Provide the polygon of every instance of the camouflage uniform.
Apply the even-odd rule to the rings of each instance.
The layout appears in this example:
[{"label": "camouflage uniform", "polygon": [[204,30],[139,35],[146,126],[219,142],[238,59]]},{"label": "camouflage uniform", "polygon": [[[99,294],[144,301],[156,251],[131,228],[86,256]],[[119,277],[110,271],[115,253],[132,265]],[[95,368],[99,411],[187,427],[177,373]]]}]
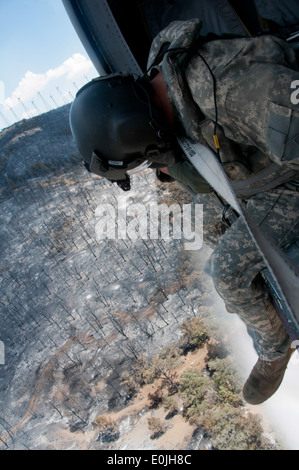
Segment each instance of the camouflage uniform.
[{"label": "camouflage uniform", "polygon": [[[195,42],[200,33],[200,23],[197,19],[184,22],[173,22],[154,39],[147,64],[162,73],[168,95],[181,130],[193,140],[212,147],[215,116],[215,91],[218,114],[218,125],[217,133],[220,138],[220,157],[227,175],[236,186],[236,194],[240,197],[248,212],[277,245],[286,248],[299,238],[299,193],[290,181],[298,181],[299,157],[299,106],[291,103],[291,83],[299,78],[295,52],[284,41],[272,36],[218,40],[203,43]],[[199,175],[195,177],[194,170],[183,161],[169,168],[169,173],[183,183],[190,181],[190,186],[198,193],[195,202],[204,204],[204,241],[214,248],[207,267],[218,292],[225,302],[228,310],[239,314],[255,338],[255,346],[260,357],[271,362],[284,354],[289,343],[289,338],[278,316],[270,305],[265,291],[255,282],[257,275],[265,265],[241,218],[223,233],[218,230],[222,205],[217,197]],[[166,44],[170,49],[160,56]],[[263,179],[264,171],[268,177]]]}]

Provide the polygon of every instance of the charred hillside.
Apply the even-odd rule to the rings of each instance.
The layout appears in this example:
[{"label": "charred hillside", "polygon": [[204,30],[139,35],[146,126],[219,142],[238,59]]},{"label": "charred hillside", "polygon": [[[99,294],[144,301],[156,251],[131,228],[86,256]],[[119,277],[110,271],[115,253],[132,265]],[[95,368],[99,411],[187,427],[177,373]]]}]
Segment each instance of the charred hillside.
[{"label": "charred hillside", "polygon": [[[124,374],[133,370],[139,357],[152,358],[164,347],[179,340],[182,334],[180,326],[184,320],[195,318],[204,307],[213,305],[213,311],[223,308],[216,305],[209,282],[204,278],[200,267],[205,254],[201,251],[192,258],[182,249],[183,241],[171,236],[167,239],[118,238],[100,239],[96,227],[100,220],[99,204],[107,204],[115,208],[124,202],[124,193],[115,185],[89,174],[82,163],[71,135],[68,121],[69,105],[39,116],[16,124],[0,133],[0,220],[1,262],[0,339],[5,354],[0,363],[0,449],[92,449],[117,448],[118,443],[100,440],[94,425],[99,416],[118,412],[128,405],[128,390],[123,384]],[[145,207],[152,202],[186,202],[186,195],[175,186],[170,189],[159,184],[151,170],[133,176],[132,189],[126,196],[126,204],[140,203]],[[126,448],[160,448],[146,436],[144,442],[126,442],[126,435],[132,428],[134,420],[125,417],[120,426],[120,436]],[[188,441],[177,444],[181,448],[196,448],[202,437],[195,433]],[[144,413],[138,404],[138,413]]]},{"label": "charred hillside", "polygon": [[[69,106],[65,106],[30,120],[23,121],[3,131],[0,136],[1,234],[1,301],[0,338],[5,348],[5,364],[0,365],[0,391],[1,395],[0,436],[4,448],[18,447],[41,448],[51,441],[50,434],[54,428],[86,429],[94,417],[106,410],[124,403],[126,397],[119,384],[121,373],[128,370],[139,353],[150,354],[179,335],[178,325],[187,314],[192,315],[192,300],[199,294],[182,283],[179,267],[180,240],[97,240],[95,229],[97,221],[96,210],[100,203],[116,204],[117,199],[123,195],[119,188],[86,172],[71,136],[68,121]],[[153,173],[149,172],[135,176],[129,197],[131,201],[145,203],[158,199],[158,191]]]},{"label": "charred hillside", "polygon": [[31,119],[21,121],[4,130],[0,134],[0,178],[1,196],[5,195],[5,187],[15,186],[19,185],[36,176],[40,177],[47,174],[51,171],[60,170],[80,160],[77,150],[71,135],[68,119],[70,105],[66,105],[62,107]]}]

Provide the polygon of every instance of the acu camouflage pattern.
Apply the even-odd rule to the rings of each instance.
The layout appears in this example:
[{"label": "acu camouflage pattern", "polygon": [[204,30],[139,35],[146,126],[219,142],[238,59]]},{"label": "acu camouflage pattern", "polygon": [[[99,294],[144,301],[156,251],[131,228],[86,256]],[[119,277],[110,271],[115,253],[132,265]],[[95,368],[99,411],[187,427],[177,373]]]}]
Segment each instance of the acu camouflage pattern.
[{"label": "acu camouflage pattern", "polygon": [[[225,148],[220,158],[224,164],[250,156],[253,149],[264,158],[263,170],[271,164],[280,169],[282,176],[299,163],[299,146],[293,146],[289,160],[284,159],[284,152],[280,152],[280,144],[287,150],[288,140],[299,134],[298,107],[292,105],[290,98],[292,81],[299,80],[299,75],[294,51],[284,42],[275,37],[263,36],[255,38],[243,38],[212,41],[202,44],[199,49],[214,74],[216,81],[218,116],[220,127],[220,144]],[[198,194],[193,202],[203,204],[204,214],[204,242],[214,249],[206,268],[213,280],[216,289],[225,302],[228,311],[237,313],[245,323],[252,338],[258,354],[263,360],[274,361],[287,351],[290,340],[262,285],[258,281],[258,273],[266,266],[241,217],[228,228],[223,226],[220,219],[223,207],[215,193],[206,191],[205,194]],[[212,147],[212,134],[214,130],[215,110],[212,76],[203,60],[194,52],[185,69],[185,80],[180,61],[174,51],[165,53],[160,64],[155,63],[165,44],[171,49],[188,48],[199,35],[200,23],[197,19],[184,22],[174,22],[157,36],[152,45],[148,66],[154,64],[163,75],[169,98],[188,137]],[[282,180],[279,187],[266,187],[245,202],[246,210],[267,235],[282,248],[286,248],[299,238],[299,193],[293,185],[285,185]],[[235,178],[237,182],[255,174],[251,167],[249,176],[245,167]],[[180,180],[179,171],[174,167],[169,169],[170,174]],[[193,170],[184,167],[184,184]],[[271,145],[271,138],[278,140],[275,145]],[[243,151],[242,158],[237,152]]]},{"label": "acu camouflage pattern", "polygon": [[[228,140],[240,145],[249,147],[253,146],[279,164],[284,163],[292,168],[299,169],[299,115],[298,106],[291,103],[291,83],[295,80],[299,80],[299,70],[295,51],[284,41],[274,36],[267,35],[254,38],[219,39],[200,43],[201,22],[197,19],[184,22],[174,21],[154,39],[149,55],[148,68],[155,65],[163,75],[169,98],[187,135],[193,140],[214,147],[212,136],[215,118],[215,105],[212,72],[216,81],[216,94],[218,113],[220,144],[226,146]],[[225,149],[224,159],[232,160],[233,145]],[[185,54],[189,53],[191,48],[192,53],[184,71],[181,66]],[[157,65],[161,52],[168,47],[161,62]],[[297,136],[298,142],[294,142]]]},{"label": "acu camouflage pattern", "polygon": [[[258,354],[263,360],[274,360],[284,353],[289,344],[289,339],[280,319],[269,301],[267,292],[265,292],[263,284],[257,282],[259,273],[265,266],[262,258],[246,228],[244,221],[240,218],[225,230],[224,224],[219,221],[223,206],[214,193],[208,194],[200,194],[195,197],[194,203],[203,204],[203,235],[205,244],[214,249],[205,269],[212,278],[215,288],[224,301],[229,312],[237,313],[244,322],[254,340],[254,344]],[[299,236],[299,192],[283,186],[252,197],[246,204],[246,211],[269,237],[279,246],[284,249],[291,245]]]}]

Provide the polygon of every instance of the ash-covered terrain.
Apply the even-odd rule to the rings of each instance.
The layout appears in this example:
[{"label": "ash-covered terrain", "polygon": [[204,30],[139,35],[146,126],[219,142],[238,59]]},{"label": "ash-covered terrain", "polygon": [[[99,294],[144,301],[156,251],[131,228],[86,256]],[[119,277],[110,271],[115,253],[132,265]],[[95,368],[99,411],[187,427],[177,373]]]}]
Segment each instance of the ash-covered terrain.
[{"label": "ash-covered terrain", "polygon": [[[139,355],[150,356],[179,337],[181,321],[196,316],[204,288],[190,276],[181,276],[182,240],[171,237],[167,239],[98,239],[96,231],[98,205],[105,203],[115,206],[124,195],[120,188],[104,180],[88,174],[77,151],[70,132],[68,119],[69,105],[35,118],[18,123],[0,133],[0,218],[1,262],[0,339],[5,355],[0,366],[0,449],[78,449],[82,448],[101,449],[102,444],[92,432],[94,419],[100,414],[126,406],[127,394],[120,384],[122,373],[130,370]],[[127,195],[127,202],[147,204],[167,197],[168,189],[157,184],[154,172],[148,171],[133,176],[132,190]]]}]

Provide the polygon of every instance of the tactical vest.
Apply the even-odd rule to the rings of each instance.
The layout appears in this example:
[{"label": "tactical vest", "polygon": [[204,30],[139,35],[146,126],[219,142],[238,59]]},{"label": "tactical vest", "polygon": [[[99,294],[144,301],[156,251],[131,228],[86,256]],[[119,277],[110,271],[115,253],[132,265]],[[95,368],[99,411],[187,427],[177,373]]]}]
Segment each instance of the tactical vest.
[{"label": "tactical vest", "polygon": [[[252,70],[250,59],[253,54],[258,68],[260,61],[265,64],[265,73],[273,66],[277,67],[277,73],[282,70],[289,79],[288,87],[299,78],[295,52],[282,40],[270,37],[223,39],[203,42],[200,36],[201,24],[198,19],[183,22],[177,21],[172,23],[154,39],[150,52],[148,66],[152,70],[156,68],[162,73],[169,98],[177,118],[188,137],[214,149],[213,135],[215,130],[216,112],[215,102],[218,113],[217,136],[220,142],[219,156],[225,171],[231,181],[237,197],[248,198],[262,191],[269,190],[293,180],[299,180],[299,107],[291,102],[291,89],[288,97],[283,89],[283,100],[276,89],[272,92],[268,82],[269,98],[256,102],[261,111],[250,109],[252,95],[255,99],[255,84],[250,82],[249,96],[241,94],[243,85],[235,90],[231,83],[248,85],[242,74]],[[274,77],[273,86],[278,81],[279,77]]]}]

